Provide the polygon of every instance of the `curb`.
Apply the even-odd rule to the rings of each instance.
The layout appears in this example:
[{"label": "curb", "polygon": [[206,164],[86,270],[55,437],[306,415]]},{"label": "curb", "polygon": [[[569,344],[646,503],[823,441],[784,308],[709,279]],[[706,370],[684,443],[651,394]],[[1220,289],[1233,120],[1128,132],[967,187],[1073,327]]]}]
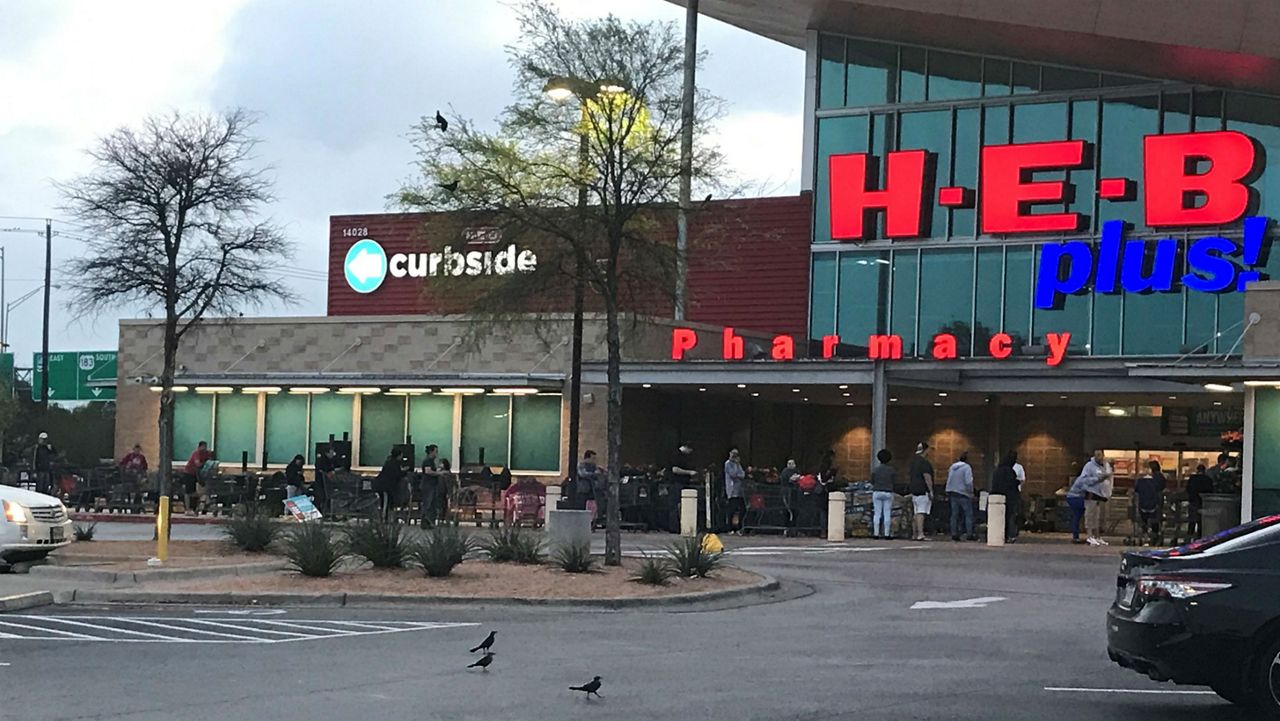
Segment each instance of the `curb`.
[{"label": "curb", "polygon": [[34,608],[51,605],[55,603],[54,593],[47,591],[38,591],[8,596],[0,597],[0,613],[24,610]]},{"label": "curb", "polygon": [[[74,522],[111,523],[126,523],[155,525],[155,515],[135,514],[122,514],[87,512],[75,512],[69,514],[69,518]],[[175,515],[171,515],[170,521],[171,525],[225,525],[230,519],[226,517]]]},{"label": "curb", "polygon": [[515,607],[559,607],[613,609],[682,606],[754,595],[777,590],[780,584],[774,577],[756,573],[761,577],[756,583],[743,587],[651,598],[591,599],[563,599],[433,596],[398,594],[351,593],[306,594],[300,593],[196,592],[165,592],[138,590],[79,590],[74,593],[73,602],[78,604],[195,605],[279,606],[292,605],[338,607],[467,605],[485,605]]},{"label": "curb", "polygon": [[228,576],[241,576],[267,573],[284,569],[288,563],[281,561],[261,563],[195,567],[189,568],[162,568],[133,571],[114,571],[89,568],[44,565],[32,567],[30,574],[52,579],[96,582],[112,584],[130,584],[153,580],[190,580]]}]

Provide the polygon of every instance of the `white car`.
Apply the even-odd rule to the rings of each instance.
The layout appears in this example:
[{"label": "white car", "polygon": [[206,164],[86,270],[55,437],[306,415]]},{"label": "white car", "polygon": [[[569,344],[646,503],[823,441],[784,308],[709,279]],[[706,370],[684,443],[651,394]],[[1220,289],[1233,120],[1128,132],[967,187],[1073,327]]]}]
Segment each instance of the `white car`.
[{"label": "white car", "polygon": [[10,486],[0,485],[0,567],[17,563],[43,559],[52,551],[72,542],[72,524],[65,506],[60,500],[54,497]]}]

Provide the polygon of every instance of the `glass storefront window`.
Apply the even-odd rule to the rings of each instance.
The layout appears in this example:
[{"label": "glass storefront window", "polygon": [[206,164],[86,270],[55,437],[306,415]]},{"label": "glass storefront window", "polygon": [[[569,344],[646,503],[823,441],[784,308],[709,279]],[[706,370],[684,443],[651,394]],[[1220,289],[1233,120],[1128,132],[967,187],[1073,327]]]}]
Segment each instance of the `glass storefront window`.
[{"label": "glass storefront window", "polygon": [[1214,338],[1217,313],[1217,295],[1195,292],[1184,289],[1183,296],[1186,307],[1185,336],[1185,344],[1194,347],[1204,346],[1205,352],[1212,352],[1215,348]]},{"label": "glass storefront window", "polygon": [[990,58],[985,58],[983,65],[983,96],[1006,96],[1012,94],[1011,81],[1011,65],[1009,61]]},{"label": "glass storefront window", "polygon": [[[1103,101],[1100,158],[1100,178],[1124,177],[1137,180],[1143,178],[1143,137],[1159,132],[1158,97],[1154,96],[1140,97]],[[1132,202],[1104,202],[1102,213],[1109,220],[1123,220],[1140,229],[1144,228],[1143,205],[1140,193]]]},{"label": "glass storefront window", "polygon": [[1081,224],[1087,232],[1096,232],[1096,221],[1095,208],[1097,180],[1096,172],[1097,162],[1097,149],[1098,100],[1071,102],[1070,131],[1070,139],[1087,141],[1093,156],[1085,168],[1069,171],[1069,179],[1074,187],[1074,194],[1068,206],[1068,211],[1081,214],[1083,220]]},{"label": "glass storefront window", "polygon": [[1033,261],[1033,248],[1029,246],[1011,246],[1006,249],[1005,259],[1003,331],[1013,337],[1015,349],[1025,345],[1030,337],[1031,307]]},{"label": "glass storefront window", "polygon": [[892,301],[890,321],[891,333],[902,336],[904,356],[916,355],[917,297],[919,266],[919,250],[895,250],[892,259]]},{"label": "glass storefront window", "polygon": [[513,470],[530,471],[559,472],[560,465],[561,395],[538,394],[529,396],[515,396],[512,400],[511,425],[511,466]]},{"label": "glass storefront window", "polygon": [[[360,427],[360,447],[356,449],[357,465],[366,466],[379,466],[385,461],[393,447],[404,442],[405,424],[406,398],[402,396],[376,395],[366,395],[361,398]],[[423,446],[418,444],[415,453],[420,452]]]},{"label": "glass storefront window", "polygon": [[1042,67],[1041,82],[1041,91],[1047,92],[1097,88],[1100,84],[1099,73],[1090,71],[1078,70],[1046,65]]},{"label": "glass storefront window", "polygon": [[1191,104],[1191,95],[1188,91],[1178,93],[1165,93],[1162,98],[1161,105],[1161,133],[1184,133],[1192,131]]},{"label": "glass storefront window", "polygon": [[308,396],[279,393],[267,395],[264,440],[264,451],[269,464],[285,464],[296,454],[303,453],[309,463],[314,463],[314,447],[308,447],[307,423]]},{"label": "glass storefront window", "polygon": [[1010,106],[1006,105],[987,106],[983,110],[983,131],[982,136],[984,145],[1001,145],[1010,143]]},{"label": "glass storefront window", "polygon": [[973,331],[974,353],[980,355],[985,354],[992,335],[1002,330],[1002,303],[1004,275],[1004,248],[1000,246],[987,246],[977,248],[975,323]]},{"label": "glass storefront window", "polygon": [[[1033,326],[1031,336],[1033,345],[1042,345],[1047,342],[1046,333],[1070,333],[1069,349],[1074,352],[1083,352],[1088,343],[1093,294],[1085,292],[1066,296],[1061,299],[1059,308],[1053,309],[1034,308]],[[1037,251],[1035,259],[1035,272],[1038,276],[1040,269],[1040,256]]]},{"label": "glass storefront window", "polygon": [[248,452],[248,462],[257,462],[257,421],[258,399],[256,394],[249,395],[236,393],[218,395],[215,404],[215,418],[214,450],[216,458],[221,462],[228,464],[238,464],[242,459],[242,452]]},{"label": "glass storefront window", "polygon": [[[1015,143],[1057,141],[1067,137],[1068,114],[1066,103],[1057,102],[1053,103],[1032,103],[1013,106],[1013,129],[1012,138]],[[1037,177],[1051,177],[1051,174],[1038,174]]]},{"label": "glass storefront window", "polygon": [[810,338],[819,338],[833,333],[835,329],[836,303],[836,286],[837,254],[833,253],[813,254],[812,261],[810,331]]},{"label": "glass storefront window", "polygon": [[409,397],[408,425],[409,435],[421,455],[427,445],[434,444],[438,446],[440,458],[449,458],[454,452],[453,424],[454,408],[454,397],[446,395],[422,395]]},{"label": "glass storefront window", "polygon": [[1094,320],[1090,351],[1091,355],[1118,355],[1120,351],[1120,325],[1123,296],[1116,294],[1095,294],[1093,300],[1094,311],[1093,316]]},{"label": "glass storefront window", "polygon": [[959,349],[971,347],[974,268],[974,253],[973,248],[923,249],[920,254],[919,339],[922,354],[929,351],[933,337],[940,333],[950,333],[956,336]]},{"label": "glass storefront window", "polygon": [[1226,126],[1228,130],[1236,130],[1251,137],[1264,148],[1270,149],[1274,152],[1263,153],[1261,176],[1251,184],[1257,192],[1259,201],[1258,214],[1274,217],[1280,214],[1280,98],[1271,98],[1240,93],[1229,93],[1226,98]]},{"label": "glass storefront window", "polygon": [[[926,149],[935,155],[936,178],[945,182],[950,176],[951,110],[938,110],[906,113],[900,115],[899,148]],[[932,214],[925,217],[929,221],[926,236],[946,237],[948,208],[932,202]],[[925,188],[924,197],[931,198],[936,193],[935,188]]]},{"label": "glass storefront window", "polygon": [[814,237],[816,242],[831,242],[830,231],[829,158],[833,155],[852,153],[867,152],[869,117],[864,115],[827,118],[818,121],[817,130],[818,158],[815,169],[817,187],[825,190],[814,194],[814,216],[815,230]]},{"label": "glass storefront window", "polygon": [[889,265],[888,253],[850,252],[839,254],[839,285],[842,297],[857,298],[860,302],[840,302],[837,318],[837,332],[843,344],[861,347],[866,345],[869,335],[883,331],[886,309],[883,303],[884,293],[887,284]]},{"label": "glass storefront window", "polygon": [[903,103],[921,102],[926,99],[926,74],[927,58],[925,49],[904,46],[900,49],[899,94],[899,101]]},{"label": "glass storefront window", "polygon": [[1176,293],[1130,293],[1125,296],[1124,309],[1124,325],[1122,355],[1173,355],[1178,353],[1182,343],[1182,297]]},{"label": "glass storefront window", "polygon": [[479,464],[483,455],[483,464],[491,466],[504,466],[508,464],[509,444],[510,396],[484,395],[462,396],[462,435],[461,442],[462,462],[454,466]]},{"label": "glass storefront window", "polygon": [[[312,395],[310,403],[310,430],[309,455],[314,455],[314,446],[318,443],[327,443],[331,435],[336,439],[343,438],[344,433],[350,435],[353,429],[353,395],[328,393]],[[279,462],[287,463],[294,453],[290,453]]]},{"label": "glass storefront window", "polygon": [[929,51],[928,99],[931,101],[981,97],[983,86],[982,58],[978,56],[937,51]]},{"label": "glass storefront window", "polygon": [[200,441],[213,443],[213,395],[208,395],[185,392],[177,394],[175,400],[173,442],[173,461],[186,462]]},{"label": "glass storefront window", "polygon": [[853,107],[880,105],[894,102],[897,83],[897,47],[888,44],[852,39],[848,42],[847,55],[846,105]]},{"label": "glass storefront window", "polygon": [[1193,96],[1194,130],[1198,132],[1219,130],[1223,129],[1223,114],[1224,94],[1220,91],[1196,91]]},{"label": "glass storefront window", "polygon": [[818,108],[836,108],[844,105],[845,77],[845,40],[839,36],[823,35],[819,41],[819,87]]},{"label": "glass storefront window", "polygon": [[1040,89],[1040,66],[1026,63],[1014,62],[1013,67],[1013,91],[1015,95],[1037,93]]},{"label": "glass storefront window", "polygon": [[[978,188],[978,164],[979,148],[981,143],[979,108],[962,108],[955,111],[955,141],[953,151],[953,165],[952,185],[969,188]],[[976,210],[971,207],[951,210],[950,236],[955,237],[969,238],[976,235]],[[939,175],[939,184],[943,180]]]}]

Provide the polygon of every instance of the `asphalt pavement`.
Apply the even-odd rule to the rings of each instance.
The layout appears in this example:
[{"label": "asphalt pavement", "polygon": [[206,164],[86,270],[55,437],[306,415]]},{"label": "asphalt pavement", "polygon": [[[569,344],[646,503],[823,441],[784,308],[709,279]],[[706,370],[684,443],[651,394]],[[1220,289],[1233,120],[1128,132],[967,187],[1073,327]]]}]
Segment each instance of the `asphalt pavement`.
[{"label": "asphalt pavement", "polygon": [[[1157,684],[1107,661],[1103,616],[1113,593],[1118,552],[1059,553],[1023,546],[998,551],[973,544],[786,541],[756,537],[729,540],[734,563],[778,577],[783,588],[765,598],[674,610],[585,611],[487,606],[383,609],[59,608],[0,616],[0,687],[6,691],[0,719],[253,719],[264,721],[382,718],[445,719],[624,719],[775,720],[1102,721],[1244,721],[1247,717],[1202,689]],[[467,652],[490,630],[498,630],[494,661],[488,670],[466,668],[477,656]],[[602,675],[601,699],[587,699],[569,689]],[[628,539],[631,549],[656,542],[649,536]]]}]

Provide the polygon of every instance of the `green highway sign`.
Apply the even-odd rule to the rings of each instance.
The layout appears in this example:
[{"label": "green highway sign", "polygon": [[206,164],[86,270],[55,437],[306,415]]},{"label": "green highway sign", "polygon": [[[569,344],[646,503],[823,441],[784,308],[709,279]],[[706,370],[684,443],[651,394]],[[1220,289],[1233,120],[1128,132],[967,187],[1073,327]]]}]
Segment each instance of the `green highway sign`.
[{"label": "green highway sign", "polygon": [[13,353],[6,352],[0,354],[0,382],[12,389],[15,381],[15,359]]},{"label": "green highway sign", "polygon": [[[78,351],[72,352],[50,353],[48,366],[49,388],[49,399],[55,401],[106,401],[116,399],[117,351]],[[42,353],[33,353],[32,393],[33,401],[40,398],[42,379],[45,370]],[[0,365],[0,373],[4,367]]]}]

